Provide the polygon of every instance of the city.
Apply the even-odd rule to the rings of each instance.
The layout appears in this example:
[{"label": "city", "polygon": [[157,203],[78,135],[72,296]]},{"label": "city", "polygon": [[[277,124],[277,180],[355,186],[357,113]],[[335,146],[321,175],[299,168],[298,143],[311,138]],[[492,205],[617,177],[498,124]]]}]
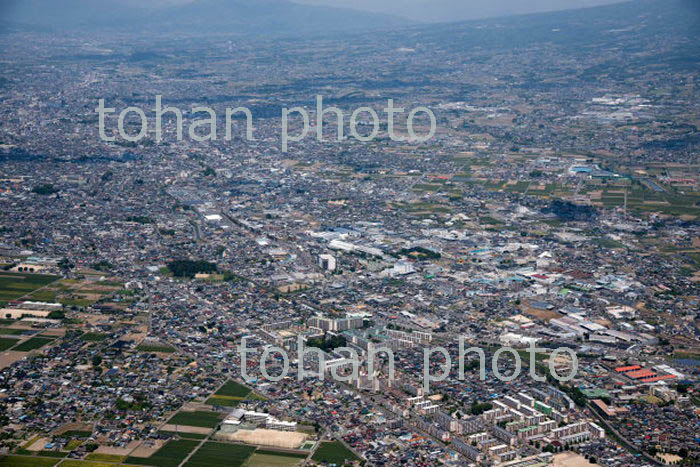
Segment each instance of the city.
[{"label": "city", "polygon": [[[143,466],[445,465],[562,466],[697,465],[700,461],[700,197],[700,11],[693,2],[640,0],[592,8],[439,24],[391,24],[380,32],[311,30],[310,35],[256,36],[210,31],[139,33],[116,29],[54,31],[17,22],[0,27],[0,456],[0,466]],[[160,115],[162,131],[156,131],[156,100],[181,110]],[[213,129],[206,121],[202,106],[218,114]],[[406,111],[391,121],[387,101]],[[327,111],[319,128],[318,95]],[[134,112],[119,116],[129,106],[143,109],[145,119]],[[98,114],[99,101],[116,112]]]}]

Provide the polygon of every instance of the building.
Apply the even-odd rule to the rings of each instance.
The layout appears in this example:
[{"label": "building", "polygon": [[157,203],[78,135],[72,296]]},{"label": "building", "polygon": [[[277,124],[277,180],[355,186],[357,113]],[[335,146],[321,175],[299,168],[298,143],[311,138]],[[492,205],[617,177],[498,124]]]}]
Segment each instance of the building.
[{"label": "building", "polygon": [[352,317],[337,319],[329,318],[318,316],[309,319],[307,322],[308,327],[319,329],[325,331],[339,332],[354,329],[358,329],[363,327],[363,319],[360,317]]},{"label": "building", "polygon": [[336,270],[337,266],[336,259],[331,255],[325,254],[321,254],[323,255],[319,255],[318,260],[319,267],[327,271],[332,272]]},{"label": "building", "polygon": [[223,423],[226,426],[235,426],[239,425],[243,422],[260,426],[264,426],[266,429],[295,432],[298,424],[295,422],[280,421],[271,415],[265,413],[250,411],[239,409],[234,409]]}]

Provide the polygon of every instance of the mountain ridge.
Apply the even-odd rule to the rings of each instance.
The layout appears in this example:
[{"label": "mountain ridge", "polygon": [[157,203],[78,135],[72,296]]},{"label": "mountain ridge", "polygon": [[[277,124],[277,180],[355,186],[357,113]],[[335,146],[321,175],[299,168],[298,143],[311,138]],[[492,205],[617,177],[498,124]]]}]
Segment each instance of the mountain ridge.
[{"label": "mountain ridge", "polygon": [[0,0],[0,28],[17,27],[39,28],[57,31],[113,31],[136,32],[143,30],[166,32],[179,30],[194,33],[212,33],[268,34],[273,35],[296,33],[317,33],[341,31],[388,29],[412,24],[407,20],[392,16],[332,7],[302,5],[286,0],[197,0],[185,4],[157,7],[138,7],[116,0],[63,0],[59,3],[54,0]]}]

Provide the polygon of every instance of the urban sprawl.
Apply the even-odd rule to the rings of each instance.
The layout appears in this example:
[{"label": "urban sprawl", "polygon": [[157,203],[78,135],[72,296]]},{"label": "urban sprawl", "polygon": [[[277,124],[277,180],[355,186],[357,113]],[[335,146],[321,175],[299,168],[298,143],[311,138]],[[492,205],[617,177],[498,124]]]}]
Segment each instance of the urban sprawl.
[{"label": "urban sprawl", "polygon": [[[673,11],[661,2],[653,14],[607,16],[606,8],[539,16],[526,26],[514,18],[316,39],[256,39],[225,35],[168,37],[63,34],[60,38],[40,30],[9,30],[0,35],[0,452],[0,466],[170,466],[369,465],[629,466],[700,462],[700,104],[700,70]],[[234,116],[231,140],[178,138],[178,114],[162,115],[162,139],[148,126],[145,137],[133,142],[118,136],[118,113],[103,115],[108,142],[100,138],[95,108],[100,98],[116,109],[151,107],[154,95],[181,109],[185,129],[202,117],[184,109],[248,107],[255,121],[255,139],[245,138],[246,115]],[[434,136],[426,141],[409,138],[406,115],[394,121],[392,139],[384,109],[390,96],[401,109],[430,108],[438,121]],[[377,137],[367,142],[349,136],[351,111],[371,107],[380,117]],[[336,115],[325,116],[325,140],[316,139],[316,95],[344,113],[345,137],[339,142]],[[280,144],[282,108],[305,107],[311,123],[289,118],[290,142],[285,152]],[[122,118],[128,135],[140,134],[142,119],[132,111]],[[376,127],[369,114],[356,115],[357,132],[366,136]],[[575,35],[576,15],[597,34],[581,43]],[[428,135],[430,119],[417,115],[414,133]]]}]

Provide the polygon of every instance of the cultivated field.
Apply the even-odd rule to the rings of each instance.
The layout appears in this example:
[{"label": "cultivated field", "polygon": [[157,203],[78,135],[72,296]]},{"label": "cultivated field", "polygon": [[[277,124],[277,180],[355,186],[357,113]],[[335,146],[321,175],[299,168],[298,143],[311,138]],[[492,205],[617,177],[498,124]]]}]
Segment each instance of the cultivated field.
[{"label": "cultivated field", "polygon": [[0,302],[5,302],[18,299],[52,283],[59,279],[59,277],[46,275],[2,272],[0,275]]},{"label": "cultivated field", "polygon": [[168,425],[182,425],[194,427],[209,428],[215,428],[221,420],[221,414],[213,412],[199,411],[188,412],[186,411],[180,411],[168,421]]},{"label": "cultivated field", "polygon": [[248,461],[246,465],[248,467],[290,467],[299,465],[303,460],[303,458],[288,456],[282,454],[278,455],[262,454],[255,453]]},{"label": "cultivated field", "polygon": [[337,441],[332,441],[330,442],[322,442],[321,444],[312,457],[312,460],[319,462],[334,463],[341,466],[346,460],[360,460],[353,452],[349,450],[341,443]]},{"label": "cultivated field", "polygon": [[254,447],[232,444],[228,444],[211,442],[207,442],[199,449],[198,449],[185,465],[187,467],[236,467],[243,466],[247,460],[256,449]]},{"label": "cultivated field", "polygon": [[190,440],[179,440],[175,441],[170,441],[151,456],[146,458],[132,456],[127,458],[125,464],[142,465],[146,465],[158,467],[169,467],[179,465],[198,445],[200,441]]}]

